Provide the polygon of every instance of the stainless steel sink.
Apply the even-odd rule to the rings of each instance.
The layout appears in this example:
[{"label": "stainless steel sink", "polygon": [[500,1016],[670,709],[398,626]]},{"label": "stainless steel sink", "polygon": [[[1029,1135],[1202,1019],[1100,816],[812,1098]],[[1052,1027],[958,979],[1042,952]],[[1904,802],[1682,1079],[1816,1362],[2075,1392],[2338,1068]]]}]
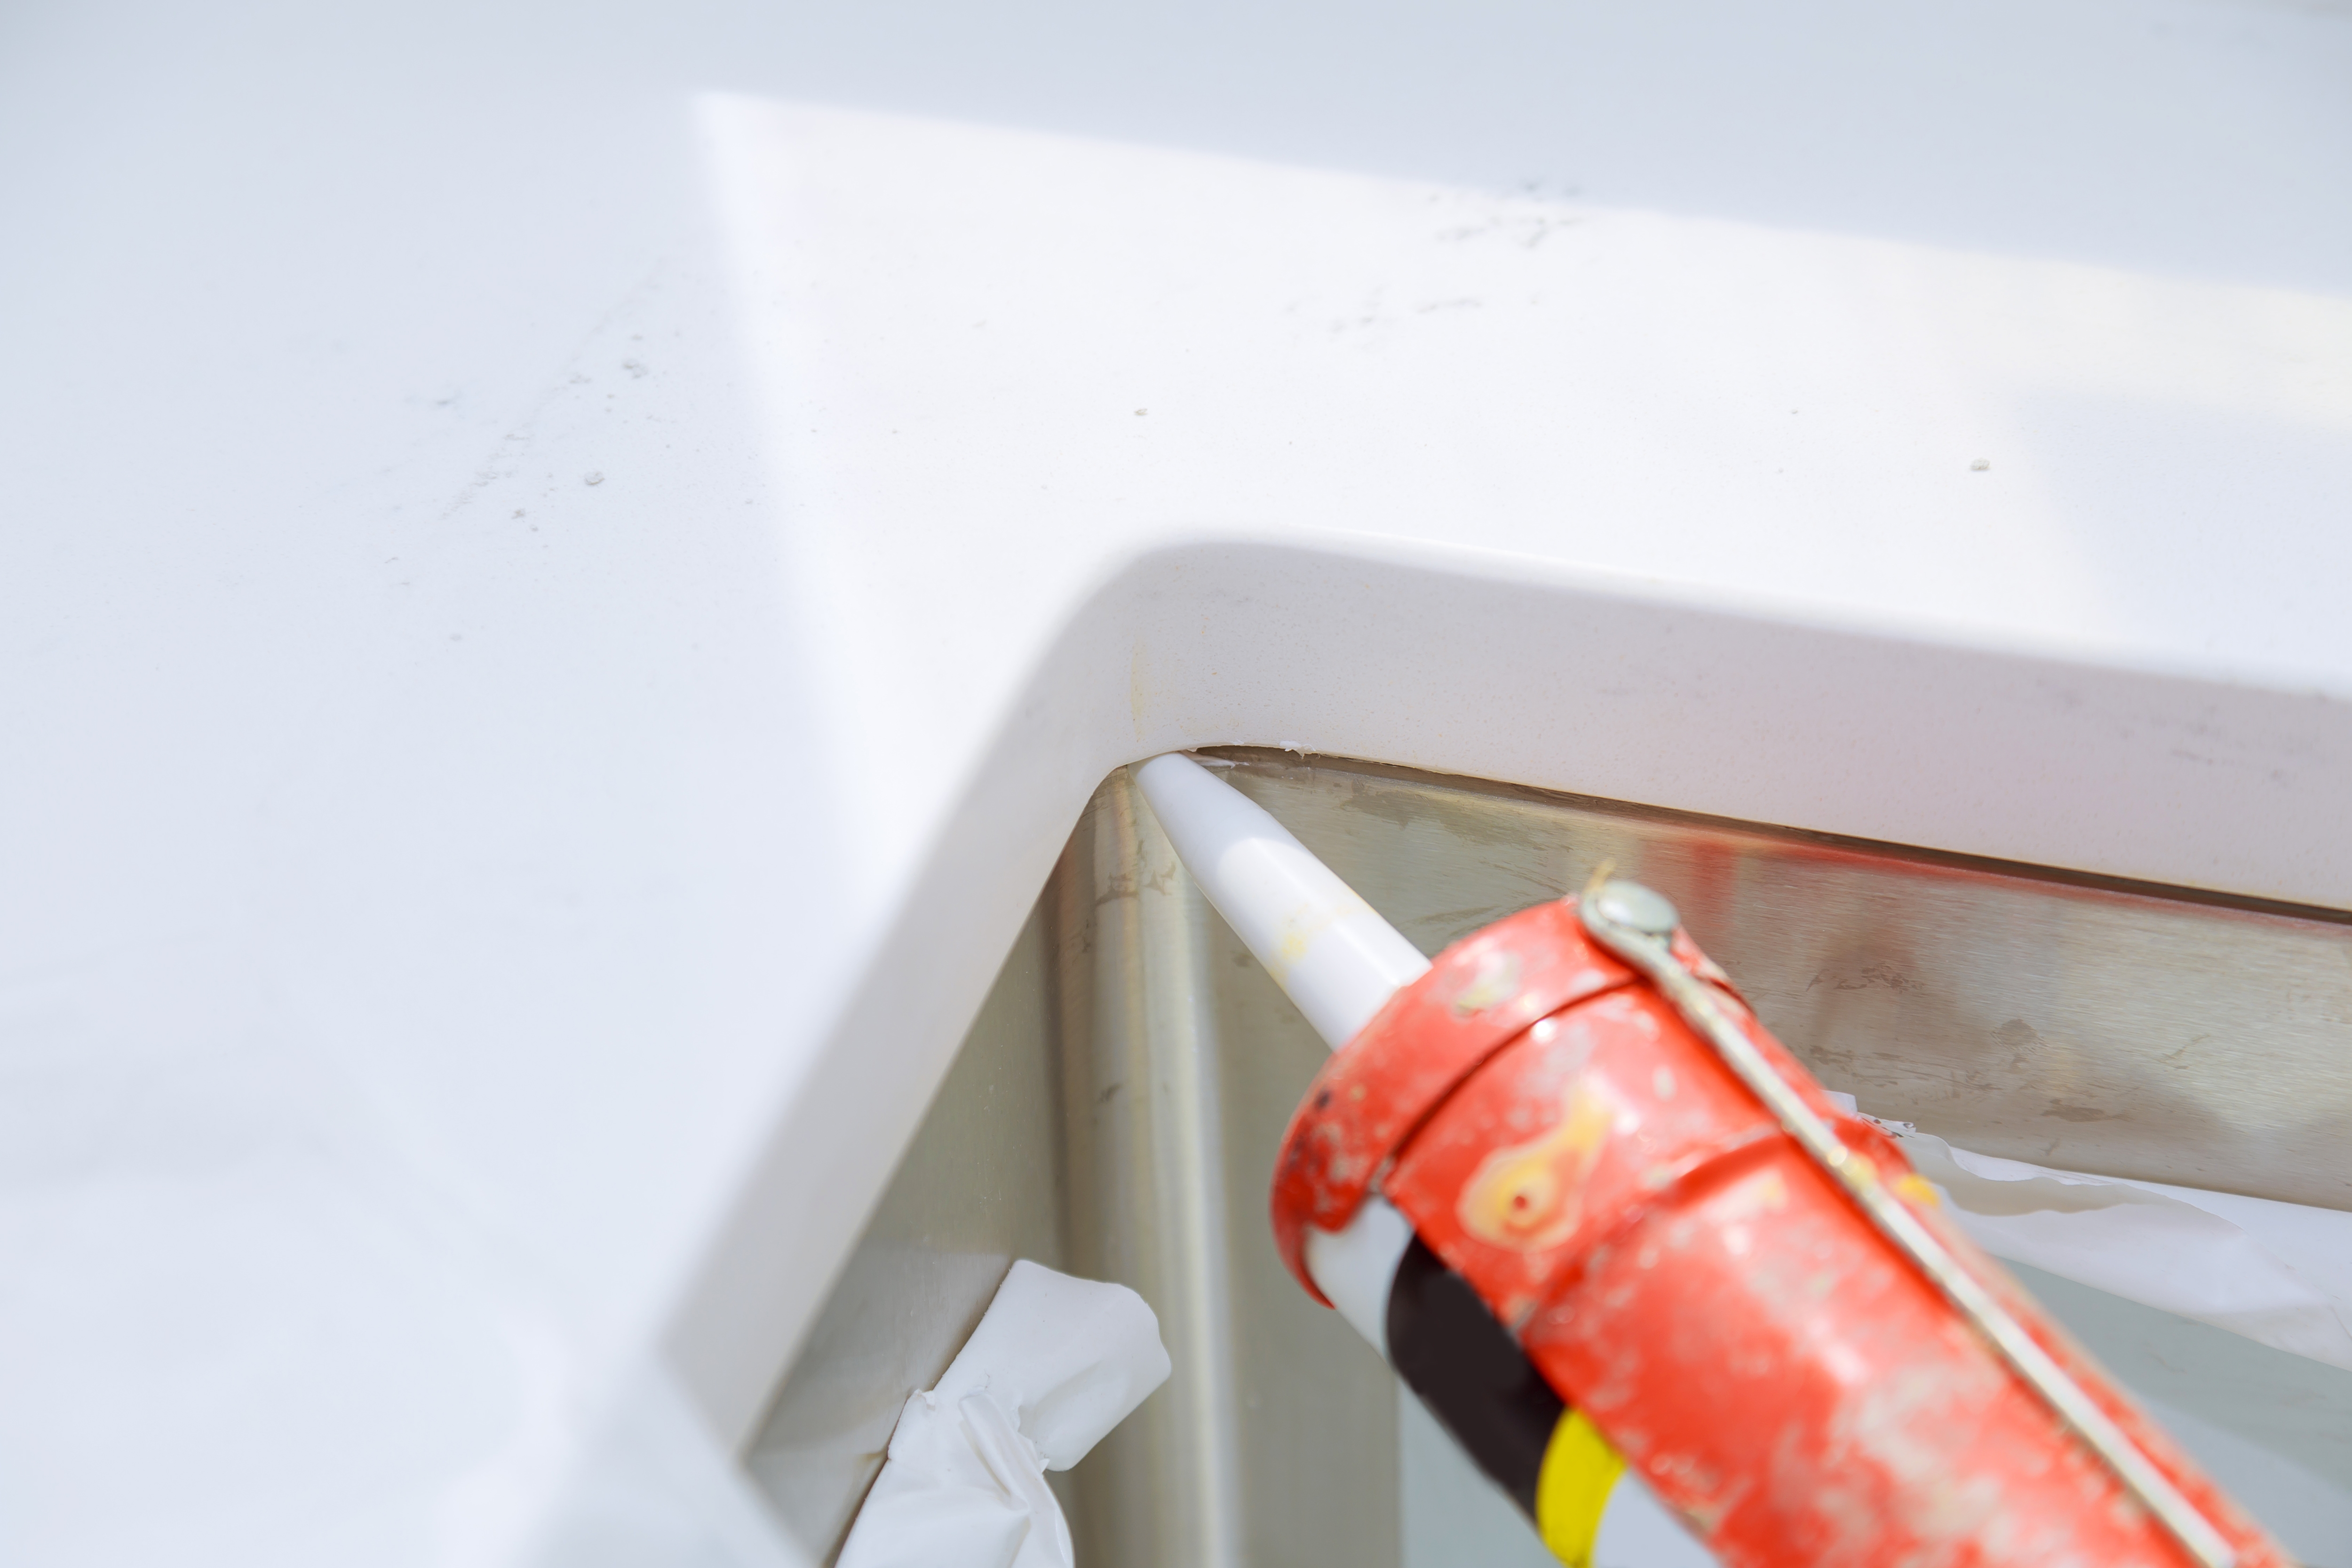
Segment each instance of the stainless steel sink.
[{"label": "stainless steel sink", "polygon": [[[1418,1568],[1549,1563],[1508,1507],[1408,1404],[1377,1358],[1284,1274],[1266,1235],[1265,1183],[1277,1137],[1325,1050],[1192,885],[1122,769],[1097,790],[745,1460],[791,1530],[829,1561],[875,1471],[900,1402],[943,1370],[1014,1256],[1135,1286],[1156,1308],[1177,1370],[1170,1384],[1076,1469],[1056,1479],[1084,1563],[1108,1568],[1244,1564]],[[2352,1209],[2352,919],[2340,913],[2254,905],[1321,758],[1236,749],[1225,777],[1270,810],[1426,951],[1576,884],[1603,858],[1666,893],[1774,1028],[1832,1087],[1969,1148],[2041,1163]],[[2352,1568],[2352,1375],[2044,1276],[2027,1282],[2312,1564]]]}]

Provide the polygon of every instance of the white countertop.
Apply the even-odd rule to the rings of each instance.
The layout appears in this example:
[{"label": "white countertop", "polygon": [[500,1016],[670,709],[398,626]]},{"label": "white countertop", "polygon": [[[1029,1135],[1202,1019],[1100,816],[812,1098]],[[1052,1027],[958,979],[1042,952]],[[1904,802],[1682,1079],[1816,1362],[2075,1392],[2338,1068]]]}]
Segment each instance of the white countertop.
[{"label": "white countertop", "polygon": [[2352,15],[2258,2],[1742,6],[1189,8],[1118,15],[1045,5],[422,7],[338,17],[273,6],[21,6],[0,27],[9,570],[0,580],[0,1559],[45,1563],[604,1561],[790,1561],[726,1462],[852,1237],[1090,788],[1115,765],[1179,745],[1263,742],[2257,896],[2352,907]]}]

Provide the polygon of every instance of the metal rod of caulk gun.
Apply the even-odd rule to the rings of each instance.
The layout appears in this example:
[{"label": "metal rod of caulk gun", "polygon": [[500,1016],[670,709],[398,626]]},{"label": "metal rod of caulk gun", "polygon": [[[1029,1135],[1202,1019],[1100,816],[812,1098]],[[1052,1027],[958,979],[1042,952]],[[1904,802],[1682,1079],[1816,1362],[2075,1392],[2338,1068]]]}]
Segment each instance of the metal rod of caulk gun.
[{"label": "metal rod of caulk gun", "polygon": [[[1140,765],[1135,777],[1161,826],[1203,894],[1332,1050],[1346,1044],[1396,991],[1429,969],[1429,960],[1268,813],[1189,758],[1171,753]],[[1404,1217],[1375,1193],[1346,1228],[1337,1233],[1309,1228],[1305,1250],[1308,1270],[1328,1300],[1384,1357],[1388,1355],[1386,1315],[1391,1283],[1413,1234]]]},{"label": "metal rod of caulk gun", "polygon": [[[1338,1233],[1304,1224],[1300,1260],[1318,1291],[1384,1357],[1486,1475],[1519,1505],[1559,1561],[1582,1568],[1592,1559],[1603,1516],[1632,1521],[1647,1492],[1616,1487],[1625,1463],[1585,1415],[1569,1407],[1471,1283],[1416,1234],[1402,1211],[1373,1191]],[[1167,754],[1137,768],[1138,783],[1184,864],[1214,906],[1333,1051],[1349,1045],[1399,990],[1432,969],[1418,951],[1265,810],[1187,758]],[[1658,983],[1693,1030],[1721,1028],[1702,1039],[1786,1125],[1830,1146],[1817,1162],[1843,1180],[1854,1158],[1801,1097],[1797,1078],[1788,1078],[1668,948],[1673,910],[1644,889],[1632,889],[1663,908],[1663,920],[1635,925],[1614,915],[1606,887],[1579,907],[1583,929]],[[2126,1489],[2176,1504],[2186,1526],[2155,1505],[2144,1504],[2197,1560],[2227,1564],[2234,1549],[2020,1323],[2003,1317],[1979,1331],[2055,1413],[2072,1422],[2076,1401],[2089,1413],[2076,1430],[2103,1460],[2116,1448],[2126,1457],[2110,1462]],[[1974,1318],[2006,1312],[1906,1207],[1884,1203],[1920,1240],[1879,1219],[1875,1165],[1851,1177],[1861,1214],[1895,1237],[1932,1284]],[[1408,1177],[1400,1192],[1444,1238],[1444,1202]],[[1679,1561],[1708,1556],[1701,1546],[1682,1538]],[[2013,1354],[1996,1328],[2014,1336],[2026,1349]],[[1965,1292],[1984,1296],[1990,1307],[1975,1308]],[[1891,1513],[1888,1531],[1909,1528]]]}]

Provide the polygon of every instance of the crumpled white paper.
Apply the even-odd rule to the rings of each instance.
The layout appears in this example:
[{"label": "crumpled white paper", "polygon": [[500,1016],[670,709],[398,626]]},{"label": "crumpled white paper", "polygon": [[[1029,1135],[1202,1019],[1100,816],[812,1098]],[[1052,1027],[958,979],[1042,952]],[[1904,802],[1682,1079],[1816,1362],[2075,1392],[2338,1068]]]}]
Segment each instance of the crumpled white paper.
[{"label": "crumpled white paper", "polygon": [[1125,1286],[1075,1279],[1024,1260],[1014,1263],[980,1323],[936,1387],[912,1395],[903,1408],[882,1469],[845,1543],[838,1568],[1074,1568],[1070,1533],[1044,1471],[1071,1468],[1171,1375],[1151,1308]]},{"label": "crumpled white paper", "polygon": [[1901,1123],[1878,1122],[1895,1135],[1916,1169],[1944,1192],[1961,1228],[1989,1253],[2224,1330],[2279,1349],[2352,1371],[2352,1213],[2183,1187],[2053,1169],[1959,1149]]}]

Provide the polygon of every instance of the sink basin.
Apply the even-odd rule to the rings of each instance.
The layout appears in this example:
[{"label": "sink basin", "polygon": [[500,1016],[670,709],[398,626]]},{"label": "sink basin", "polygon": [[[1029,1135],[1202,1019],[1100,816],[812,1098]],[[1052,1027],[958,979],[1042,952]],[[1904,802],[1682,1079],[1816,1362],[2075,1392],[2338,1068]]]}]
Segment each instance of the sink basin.
[{"label": "sink basin", "polygon": [[[907,1394],[938,1377],[1014,1256],[1135,1286],[1159,1312],[1175,1376],[1076,1469],[1055,1477],[1083,1562],[1125,1567],[1328,1563],[1406,1568],[1549,1563],[1534,1536],[1337,1317],[1309,1301],[1281,1268],[1265,1224],[1266,1176],[1282,1128],[1326,1050],[1189,881],[1123,768],[1097,789],[747,1454],[748,1467],[788,1527],[816,1554],[836,1552]],[[2071,1168],[2352,1208],[2352,1079],[2341,1045],[2352,1013],[2352,926],[2340,915],[2054,873],[1319,758],[1237,749],[1211,758],[1426,951],[1576,884],[1603,858],[1666,894],[1773,1027],[1831,1087],[1969,1149]],[[2351,1565],[2352,1374],[2028,1270],[2026,1281],[2308,1563]],[[1666,1568],[1665,1556],[1606,1561],[1600,1568]]]}]

